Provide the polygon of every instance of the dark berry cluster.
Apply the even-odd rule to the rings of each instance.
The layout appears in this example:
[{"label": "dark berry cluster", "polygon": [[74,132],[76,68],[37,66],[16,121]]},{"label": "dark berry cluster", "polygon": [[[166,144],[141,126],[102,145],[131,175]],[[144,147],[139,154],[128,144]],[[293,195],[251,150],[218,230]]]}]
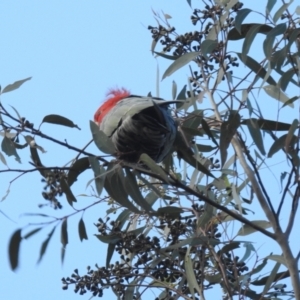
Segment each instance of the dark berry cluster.
[{"label": "dark berry cluster", "polygon": [[45,171],[45,177],[41,181],[45,183],[44,190],[42,193],[43,198],[48,201],[50,201],[51,205],[56,209],[61,209],[62,207],[61,203],[58,201],[57,197],[62,197],[63,193],[61,186],[61,180],[66,177],[65,172],[57,169],[53,169],[55,170]]},{"label": "dark berry cluster", "polygon": [[233,256],[231,252],[228,252],[223,255],[222,256],[222,265],[223,263],[227,271],[227,276],[229,280],[229,281],[233,283],[237,281],[239,276],[243,274],[241,273],[248,271],[249,269],[244,262],[239,261],[239,257],[237,256]]},{"label": "dark berry cluster", "polygon": [[[155,42],[159,42],[163,45],[162,52],[172,52],[173,56],[178,57],[190,52],[199,52],[199,56],[195,58],[196,65],[201,66],[201,72],[192,72],[191,76],[189,79],[192,84],[195,96],[201,92],[200,88],[201,80],[204,80],[214,73],[218,72],[221,67],[225,66],[225,72],[230,72],[232,75],[232,70],[228,70],[232,67],[238,67],[237,58],[226,52],[226,43],[222,40],[224,37],[220,35],[216,40],[217,41],[215,46],[208,54],[202,55],[201,45],[216,25],[220,26],[220,32],[224,31],[228,33],[228,30],[234,27],[234,21],[236,13],[243,5],[243,4],[239,2],[233,6],[226,20],[218,23],[217,20],[223,16],[223,8],[218,5],[206,5],[204,9],[195,9],[191,17],[192,24],[196,25],[199,21],[199,29],[193,32],[188,32],[184,34],[177,34],[174,27],[169,26],[168,24],[164,25],[159,24],[157,27],[149,26],[148,28],[151,32],[153,38]],[[222,79],[225,80],[225,73]]]},{"label": "dark berry cluster", "polygon": [[[119,296],[123,300],[130,282],[143,278],[147,278],[160,280],[171,283],[176,284],[184,279],[184,283],[181,290],[184,295],[191,295],[186,278],[186,272],[184,259],[186,255],[188,247],[185,245],[176,247],[176,245],[190,236],[195,232],[197,225],[197,220],[196,216],[184,217],[179,216],[173,217],[167,214],[158,216],[156,228],[165,232],[165,237],[162,239],[156,236],[147,236],[143,234],[136,234],[135,231],[127,231],[122,229],[123,225],[118,221],[109,220],[103,221],[100,217],[95,225],[100,233],[99,239],[104,238],[108,240],[111,236],[114,243],[114,251],[119,254],[120,260],[106,267],[98,267],[97,264],[95,270],[88,268],[87,274],[80,276],[76,269],[70,277],[62,279],[63,285],[63,289],[68,289],[69,285],[75,285],[74,291],[82,295],[89,291],[95,296],[102,297],[104,288],[110,286]],[[205,289],[210,285],[204,285],[204,281],[203,272],[204,268],[210,266],[207,258],[209,255],[209,248],[202,245],[192,247],[189,251],[193,259],[194,271],[198,281]],[[220,237],[220,233],[218,233],[218,226],[213,224],[204,229],[206,237],[216,239]],[[191,206],[193,211],[197,212],[198,216],[205,212],[204,206],[196,203]],[[166,293],[169,294],[170,290],[166,288]],[[160,244],[165,243],[164,247]]]},{"label": "dark berry cluster", "polygon": [[18,125],[22,127],[22,128],[26,128],[24,127],[31,129],[33,129],[34,125],[34,124],[27,120],[23,117],[21,119],[21,125]]}]

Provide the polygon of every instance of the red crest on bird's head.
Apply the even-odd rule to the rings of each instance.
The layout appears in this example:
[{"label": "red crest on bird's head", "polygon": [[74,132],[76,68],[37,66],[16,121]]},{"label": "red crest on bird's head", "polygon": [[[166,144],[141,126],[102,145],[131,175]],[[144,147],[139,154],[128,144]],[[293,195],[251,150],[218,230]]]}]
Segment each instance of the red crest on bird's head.
[{"label": "red crest on bird's head", "polygon": [[105,102],[99,107],[94,116],[94,121],[99,124],[100,124],[104,116],[121,100],[129,96],[130,96],[130,91],[124,88],[116,89],[111,88],[107,93]]}]

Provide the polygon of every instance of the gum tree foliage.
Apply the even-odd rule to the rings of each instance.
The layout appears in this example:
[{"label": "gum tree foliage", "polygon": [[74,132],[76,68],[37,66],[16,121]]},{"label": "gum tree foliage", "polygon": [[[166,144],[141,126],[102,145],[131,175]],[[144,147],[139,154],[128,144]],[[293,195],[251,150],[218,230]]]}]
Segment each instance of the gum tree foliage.
[{"label": "gum tree foliage", "polygon": [[[178,134],[173,150],[162,165],[157,165],[144,153],[137,164],[131,164],[89,152],[45,134],[13,109],[13,113],[1,104],[1,126],[2,140],[0,158],[2,162],[1,172],[17,172],[6,168],[6,158],[20,160],[19,155],[31,155],[32,170],[19,170],[21,174],[36,170],[47,185],[41,196],[55,208],[61,209],[60,199],[75,207],[78,200],[72,192],[72,185],[83,172],[93,172],[95,177],[90,183],[94,185],[98,200],[89,209],[101,202],[107,202],[107,212],[94,221],[96,237],[107,246],[106,263],[92,262],[87,271],[75,270],[73,274],[62,279],[64,289],[72,288],[79,294],[88,294],[101,297],[108,287],[121,299],[144,299],[145,295],[158,299],[205,299],[208,289],[220,289],[224,299],[251,299],[300,298],[298,264],[300,249],[291,249],[290,240],[291,232],[300,224],[296,217],[299,198],[299,82],[300,74],[299,45],[300,39],[299,8],[291,12],[290,2],[283,2],[274,7],[276,1],[267,0],[261,12],[254,12],[237,0],[197,2],[198,8],[191,8],[191,32],[180,33],[169,23],[170,15],[154,13],[156,24],[150,27],[153,54],[169,61],[169,66],[162,75],[163,80],[185,66],[189,66],[190,74],[187,84],[172,84],[173,99],[185,100],[171,109],[178,123]],[[42,154],[42,139],[47,139],[61,147],[67,147],[78,152],[67,166],[43,166]],[[11,269],[17,268],[20,242],[40,232],[41,227],[21,229],[12,234],[9,246]],[[284,161],[281,173],[273,173],[282,187],[281,193],[274,194],[261,172],[273,159],[281,155]],[[68,243],[67,221],[71,216],[56,220],[41,246],[39,260],[43,257],[56,227],[60,227],[63,247]],[[277,243],[279,251],[262,258],[250,237],[255,232],[266,240]],[[113,154],[113,147],[92,121],[90,127],[94,143],[105,154]],[[62,116],[48,115],[42,121],[76,128],[76,124]],[[259,36],[264,42],[259,44],[261,57],[251,56],[251,48]],[[2,94],[14,90],[31,78],[26,78],[4,88]],[[87,239],[84,217],[79,222],[79,239]],[[263,118],[269,107],[278,111],[276,120]],[[247,15],[253,15],[258,23],[245,22]],[[288,122],[281,121],[281,114],[288,109]],[[258,220],[254,211],[260,210],[264,217]],[[208,99],[209,107],[201,105],[203,99]],[[267,106],[262,103],[268,97],[271,104]],[[150,289],[155,293],[147,293]]]}]

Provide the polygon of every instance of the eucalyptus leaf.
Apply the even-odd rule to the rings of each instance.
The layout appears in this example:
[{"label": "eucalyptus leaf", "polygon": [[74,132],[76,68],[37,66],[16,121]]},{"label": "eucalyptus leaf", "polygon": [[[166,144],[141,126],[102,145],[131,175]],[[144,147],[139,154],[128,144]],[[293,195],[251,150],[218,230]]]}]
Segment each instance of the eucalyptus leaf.
[{"label": "eucalyptus leaf", "polygon": [[88,240],[88,236],[87,236],[85,224],[82,218],[81,218],[78,224],[78,228],[79,236],[81,243],[84,239],[87,240]]},{"label": "eucalyptus leaf", "polygon": [[69,127],[74,128],[74,127],[80,130],[80,128],[70,120],[67,118],[59,115],[53,114],[49,115],[48,115],[43,118],[42,123],[49,123],[53,124],[66,126]]},{"label": "eucalyptus leaf", "polygon": [[221,161],[221,165],[222,167],[225,163],[227,159],[227,150],[229,146],[231,141],[237,130],[240,125],[240,115],[235,111],[231,111],[228,120],[223,122],[221,126],[220,145]]},{"label": "eucalyptus leaf", "polygon": [[28,78],[21,80],[16,81],[12,84],[7,85],[2,91],[1,93],[3,94],[4,93],[12,91],[17,89],[25,82],[31,79],[33,77],[28,77]]},{"label": "eucalyptus leaf", "polygon": [[273,50],[273,46],[276,36],[282,34],[286,31],[286,24],[284,23],[280,24],[279,24],[272,29],[267,35],[266,38],[263,43],[263,47],[266,58],[271,59],[272,54]]},{"label": "eucalyptus leaf", "polygon": [[68,243],[68,239],[67,224],[67,218],[65,218],[62,223],[61,226],[61,242],[64,249]]},{"label": "eucalyptus leaf", "polygon": [[4,137],[1,144],[1,148],[4,153],[8,156],[14,156],[17,162],[21,163],[21,160],[16,150],[16,148],[12,140],[4,136]]},{"label": "eucalyptus leaf", "polygon": [[262,24],[252,24],[252,25],[247,34],[244,41],[242,48],[242,61],[244,61],[247,59],[247,55],[249,51],[253,41],[259,31]]},{"label": "eucalyptus leaf", "polygon": [[[271,97],[283,103],[286,103],[289,99],[285,93],[281,91],[279,87],[272,85],[268,85],[263,87],[264,91]],[[294,107],[293,103],[290,103],[289,106],[293,108]]]},{"label": "eucalyptus leaf", "polygon": [[192,61],[193,60],[198,56],[201,54],[198,52],[189,52],[184,54],[175,60],[167,69],[163,75],[162,79],[164,79],[169,76],[173,74],[176,71]]},{"label": "eucalyptus leaf", "polygon": [[209,58],[208,57],[215,48],[217,47],[218,43],[216,40],[207,39],[201,43],[201,50],[202,54],[205,58]]},{"label": "eucalyptus leaf", "polygon": [[63,193],[65,194],[68,202],[70,206],[73,206],[73,202],[77,202],[76,198],[72,192],[70,187],[67,182],[65,178],[62,177],[60,181],[60,185]]},{"label": "eucalyptus leaf", "polygon": [[105,171],[104,167],[99,165],[99,162],[96,157],[90,157],[88,158],[92,169],[94,172],[94,176],[95,184],[98,196],[100,196],[102,192],[104,186],[105,178]]},{"label": "eucalyptus leaf", "polygon": [[13,271],[16,270],[19,264],[19,257],[20,245],[22,240],[21,233],[21,229],[17,229],[12,235],[9,242],[9,247],[8,251],[9,255],[10,266]]},{"label": "eucalyptus leaf", "polygon": [[56,227],[55,225],[53,228],[48,235],[48,236],[44,242],[42,244],[40,249],[40,253],[38,261],[39,264],[42,259],[48,247],[50,241],[55,231]]},{"label": "eucalyptus leaf", "polygon": [[[240,229],[237,234],[237,235],[244,236],[249,235],[255,232],[257,232],[258,231],[251,226],[247,224],[244,224]],[[270,222],[263,220],[255,220],[250,222],[264,229],[270,228],[271,226]]]},{"label": "eucalyptus leaf", "polygon": [[254,142],[258,148],[262,155],[266,155],[266,153],[264,147],[262,135],[258,124],[256,119],[248,119],[247,126],[248,124],[248,128]]},{"label": "eucalyptus leaf", "polygon": [[97,147],[104,153],[111,154],[115,153],[115,148],[111,140],[106,136],[104,132],[100,130],[98,125],[92,121],[90,121],[90,127],[93,137],[93,139]]},{"label": "eucalyptus leaf", "polygon": [[[265,69],[255,60],[251,57],[249,56],[245,56],[240,53],[237,53],[238,57],[240,58],[242,62],[244,62],[247,67],[251,70],[258,76],[263,79],[264,79],[267,73]],[[271,85],[276,85],[276,81],[270,76],[265,80]]]},{"label": "eucalyptus leaf", "polygon": [[244,20],[252,10],[245,8],[246,9],[242,9],[238,11],[235,19],[235,27],[240,34],[241,34],[241,27],[242,23]]},{"label": "eucalyptus leaf", "polygon": [[276,4],[277,0],[268,0],[266,8],[266,14],[269,15],[275,4]]},{"label": "eucalyptus leaf", "polygon": [[278,23],[277,22],[282,15],[283,13],[289,6],[293,1],[294,0],[290,0],[290,2],[282,5],[276,12],[273,17],[273,18],[274,23]]},{"label": "eucalyptus leaf", "polygon": [[90,164],[89,157],[82,157],[75,161],[71,166],[68,173],[68,177],[67,180],[70,187],[75,181],[77,181],[78,176],[86,170],[90,168]]}]

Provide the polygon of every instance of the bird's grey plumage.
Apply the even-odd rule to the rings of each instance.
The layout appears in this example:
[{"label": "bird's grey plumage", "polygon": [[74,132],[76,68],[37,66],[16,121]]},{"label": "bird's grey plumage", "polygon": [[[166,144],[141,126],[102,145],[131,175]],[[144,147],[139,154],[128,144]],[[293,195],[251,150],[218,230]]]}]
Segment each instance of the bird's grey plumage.
[{"label": "bird's grey plumage", "polygon": [[158,98],[131,96],[119,101],[105,116],[100,124],[100,128],[106,135],[110,137],[116,148],[118,157],[131,162],[136,162],[142,153],[148,154],[151,158],[157,162],[161,162],[166,156],[172,148],[175,139],[177,128],[168,108],[168,104],[176,102],[177,101],[165,101]]}]

